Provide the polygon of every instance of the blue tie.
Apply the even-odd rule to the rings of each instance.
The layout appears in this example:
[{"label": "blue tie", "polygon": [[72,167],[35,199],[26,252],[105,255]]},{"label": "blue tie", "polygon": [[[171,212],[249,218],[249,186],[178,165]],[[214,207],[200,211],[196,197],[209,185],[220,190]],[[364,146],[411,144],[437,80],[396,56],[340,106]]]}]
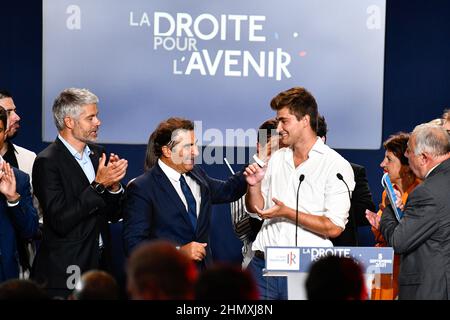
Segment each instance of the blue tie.
[{"label": "blue tie", "polygon": [[197,220],[196,207],[196,202],[191,190],[188,185],[183,175],[181,175],[180,178],[180,185],[183,193],[186,199],[186,200],[188,207],[188,216],[195,231],[196,229]]}]

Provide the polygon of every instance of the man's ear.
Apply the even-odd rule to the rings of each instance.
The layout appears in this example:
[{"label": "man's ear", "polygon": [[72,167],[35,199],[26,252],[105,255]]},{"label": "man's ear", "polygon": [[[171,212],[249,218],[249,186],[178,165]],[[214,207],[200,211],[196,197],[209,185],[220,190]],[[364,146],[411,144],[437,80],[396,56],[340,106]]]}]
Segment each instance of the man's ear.
[{"label": "man's ear", "polygon": [[310,116],[306,114],[303,119],[304,122],[305,120],[305,125],[309,125],[310,123]]},{"label": "man's ear", "polygon": [[161,150],[162,150],[162,155],[167,158],[170,158],[172,153],[171,149],[167,146],[165,146],[167,145],[163,146]]},{"label": "man's ear", "polygon": [[70,117],[69,118],[68,116],[64,118],[64,123],[67,128],[72,129],[73,129],[74,125],[74,119]]}]

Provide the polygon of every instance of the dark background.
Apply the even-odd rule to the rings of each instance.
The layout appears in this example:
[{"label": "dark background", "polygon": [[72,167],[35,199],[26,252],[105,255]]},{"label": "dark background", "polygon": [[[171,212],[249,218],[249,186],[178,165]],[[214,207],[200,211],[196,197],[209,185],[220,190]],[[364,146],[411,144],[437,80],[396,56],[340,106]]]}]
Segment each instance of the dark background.
[{"label": "dark background", "polygon": [[[400,131],[412,131],[415,125],[440,117],[444,108],[450,106],[450,0],[387,0],[383,122],[383,142],[390,134]],[[20,133],[13,142],[37,153],[47,146],[41,140],[42,132],[42,0],[16,0],[14,1],[2,1],[0,20],[0,87],[9,90],[12,94],[22,120]],[[217,260],[238,261],[241,244],[234,235],[231,228],[228,206],[223,205],[215,207],[212,223],[213,227],[210,244]],[[375,203],[380,203],[382,189],[379,182],[382,174],[379,164],[382,160],[384,152],[380,145],[380,150],[337,150],[348,160],[365,166]],[[146,145],[106,145],[108,151],[117,153],[129,161],[129,167],[125,182],[142,173]],[[212,177],[223,178],[228,177],[228,171],[225,165],[203,166]],[[362,244],[370,246],[374,243],[369,228],[360,228]],[[120,238],[120,224],[112,226],[116,234],[115,243],[119,256],[121,251]],[[118,130],[133,130],[133,128],[118,128]],[[359,121],[372,121],[368,118]],[[85,48],[90,51],[96,48]],[[149,132],[155,128],[149,128]]]}]

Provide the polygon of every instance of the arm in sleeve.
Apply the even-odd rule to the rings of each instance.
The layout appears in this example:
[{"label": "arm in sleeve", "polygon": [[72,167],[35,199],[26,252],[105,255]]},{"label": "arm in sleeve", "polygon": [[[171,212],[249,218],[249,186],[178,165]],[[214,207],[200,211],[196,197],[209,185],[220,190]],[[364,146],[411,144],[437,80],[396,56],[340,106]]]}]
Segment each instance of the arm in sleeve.
[{"label": "arm in sleeve", "polygon": [[380,230],[389,245],[394,248],[395,253],[400,254],[407,253],[415,249],[427,240],[431,234],[435,232],[439,225],[438,216],[438,207],[429,191],[423,187],[417,187],[409,197],[405,206],[403,218],[398,223],[391,207],[387,206],[383,211],[382,217],[380,223]]},{"label": "arm in sleeve", "polygon": [[78,225],[81,221],[89,216],[98,212],[98,209],[105,207],[105,202],[102,197],[95,192],[89,185],[79,194],[67,195],[63,187],[62,180],[68,178],[62,176],[57,167],[49,159],[37,157],[33,167],[33,185],[34,191],[44,211],[45,220],[54,231],[61,236],[65,236]]},{"label": "arm in sleeve", "polygon": [[225,181],[220,180],[212,178],[205,174],[205,178],[208,184],[211,194],[212,203],[214,204],[227,203],[238,200],[240,198],[246,193],[247,189],[247,184],[245,178],[242,171],[240,171],[230,177]]},{"label": "arm in sleeve", "polygon": [[358,167],[354,169],[355,179],[355,187],[352,193],[351,207],[355,220],[357,226],[362,226],[371,225],[368,221],[365,216],[365,210],[368,209],[373,212],[376,210],[373,200],[366,175],[365,167]]},{"label": "arm in sleeve", "polygon": [[149,199],[143,196],[142,188],[133,182],[128,185],[124,205],[124,210],[123,231],[122,235],[124,251],[127,256],[131,253],[132,249],[140,243],[148,239],[149,238],[152,215],[152,204]]},{"label": "arm in sleeve", "polygon": [[28,239],[33,237],[37,233],[39,226],[39,220],[38,216],[37,211],[33,205],[32,195],[30,189],[30,180],[28,174],[23,174],[24,179],[16,180],[18,184],[16,188],[18,193],[20,194],[20,200],[18,205],[8,208],[9,214],[17,232],[19,233],[22,238]]}]

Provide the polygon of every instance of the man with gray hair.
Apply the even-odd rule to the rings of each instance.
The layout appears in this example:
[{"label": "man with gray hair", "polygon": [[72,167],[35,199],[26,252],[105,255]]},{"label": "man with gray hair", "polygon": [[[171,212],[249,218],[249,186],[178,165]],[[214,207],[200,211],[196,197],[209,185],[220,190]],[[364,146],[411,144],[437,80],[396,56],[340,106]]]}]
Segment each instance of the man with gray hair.
[{"label": "man with gray hair", "polygon": [[111,254],[108,222],[114,222],[120,219],[123,188],[119,181],[126,175],[127,161],[112,153],[108,158],[103,148],[94,144],[101,123],[98,117],[98,98],[87,89],[70,88],[62,91],[53,103],[53,113],[56,126],[59,132],[57,139],[37,156],[33,168],[33,185],[35,193],[43,209],[43,239],[34,263],[31,277],[46,286],[50,295],[67,296],[75,286],[82,272],[92,269],[111,270]]},{"label": "man with gray hair", "polygon": [[[450,187],[450,137],[443,127],[431,124],[423,124],[416,127],[410,137],[405,155],[409,159],[409,164],[415,175],[424,181],[409,196],[404,208],[400,205],[401,201],[397,201],[396,205],[405,213],[399,222],[396,218],[391,206],[387,206],[383,211],[379,229],[388,243],[401,258],[399,278],[399,299],[450,299],[449,275],[450,271],[450,199],[449,195]],[[396,198],[401,199],[399,192]]]}]

